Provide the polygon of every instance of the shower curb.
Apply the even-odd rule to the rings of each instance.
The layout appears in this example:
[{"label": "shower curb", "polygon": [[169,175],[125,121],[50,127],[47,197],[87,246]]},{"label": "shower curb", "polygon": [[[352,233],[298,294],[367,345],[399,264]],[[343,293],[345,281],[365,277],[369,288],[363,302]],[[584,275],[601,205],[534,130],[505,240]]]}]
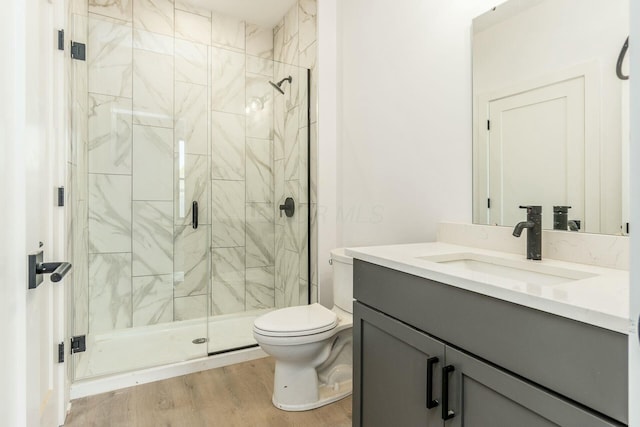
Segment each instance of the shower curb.
[{"label": "shower curb", "polygon": [[82,380],[72,383],[70,393],[71,400],[153,382],[202,371],[262,358],[268,356],[261,348],[255,347],[196,359],[172,364],[166,365],[120,374],[112,375],[86,380]]}]

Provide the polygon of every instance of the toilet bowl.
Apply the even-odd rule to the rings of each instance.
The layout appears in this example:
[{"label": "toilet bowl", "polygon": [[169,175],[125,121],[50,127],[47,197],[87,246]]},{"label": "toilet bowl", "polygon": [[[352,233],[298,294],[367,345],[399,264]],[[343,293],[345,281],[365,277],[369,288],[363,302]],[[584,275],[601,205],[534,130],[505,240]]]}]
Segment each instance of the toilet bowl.
[{"label": "toilet bowl", "polygon": [[309,305],[278,309],[257,318],[254,323],[253,336],[264,351],[275,359],[274,388],[272,402],[278,408],[290,411],[303,411],[319,407],[346,397],[352,393],[352,309],[353,305],[352,270],[352,259],[344,254],[344,249],[336,249],[331,252],[333,272],[334,307],[330,310],[317,303]]}]

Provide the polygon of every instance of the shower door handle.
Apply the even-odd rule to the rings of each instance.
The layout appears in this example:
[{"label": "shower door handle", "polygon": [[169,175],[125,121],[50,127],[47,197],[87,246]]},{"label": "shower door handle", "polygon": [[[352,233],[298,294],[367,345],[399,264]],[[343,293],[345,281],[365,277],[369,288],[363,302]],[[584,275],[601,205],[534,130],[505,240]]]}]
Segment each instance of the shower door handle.
[{"label": "shower door handle", "polygon": [[198,202],[193,200],[192,205],[192,225],[193,229],[197,229],[198,227]]}]

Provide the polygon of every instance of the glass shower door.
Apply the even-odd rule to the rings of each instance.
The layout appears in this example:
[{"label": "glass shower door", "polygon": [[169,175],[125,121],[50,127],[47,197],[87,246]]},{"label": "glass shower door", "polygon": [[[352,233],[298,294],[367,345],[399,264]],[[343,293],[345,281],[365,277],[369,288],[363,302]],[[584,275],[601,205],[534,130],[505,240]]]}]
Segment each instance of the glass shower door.
[{"label": "glass shower door", "polygon": [[[260,72],[250,72],[249,67],[254,58],[247,55],[246,62],[240,58],[244,54],[212,48],[210,57],[213,72],[211,125],[212,129],[211,258],[211,296],[209,316],[209,355],[257,345],[252,334],[254,318],[273,309],[307,304],[309,292],[308,276],[309,226],[309,181],[308,168],[309,124],[308,69],[276,61],[264,60]],[[239,110],[214,98],[225,89],[216,87],[217,82],[231,81],[244,83],[245,88]],[[233,79],[224,76],[231,71],[224,64],[246,64],[247,70],[238,65]],[[228,152],[243,153],[234,161],[218,156]],[[234,132],[222,132],[229,122],[235,123]]]},{"label": "glass shower door", "polygon": [[[184,343],[184,348],[188,350],[190,359],[207,355],[207,317],[209,300],[210,276],[210,240],[211,234],[209,160],[206,154],[195,153],[189,147],[189,132],[184,132],[180,126],[176,126],[177,150],[175,154],[175,161],[174,226],[174,252],[173,299],[174,321],[184,325],[188,338]],[[188,121],[179,119],[176,124],[183,124],[188,128]]]},{"label": "glass shower door", "polygon": [[74,354],[74,379],[82,379],[141,369],[206,356],[207,314],[210,272],[209,262],[210,230],[209,202],[210,184],[206,82],[207,56],[189,65],[204,67],[205,84],[189,81],[180,72],[180,53],[171,37],[134,30],[131,23],[96,14],[73,15],[73,41],[86,43],[87,61],[70,60],[73,108],[72,119],[72,199],[74,243],[73,333],[86,339],[86,351]]}]

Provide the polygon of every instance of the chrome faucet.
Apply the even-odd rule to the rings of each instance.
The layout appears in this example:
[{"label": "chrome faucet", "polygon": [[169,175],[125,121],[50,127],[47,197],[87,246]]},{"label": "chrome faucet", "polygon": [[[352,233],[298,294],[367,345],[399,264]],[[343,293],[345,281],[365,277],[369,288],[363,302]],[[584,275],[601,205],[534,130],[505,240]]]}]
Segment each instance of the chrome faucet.
[{"label": "chrome faucet", "polygon": [[513,231],[513,236],[520,237],[524,228],[528,229],[527,234],[527,259],[537,260],[541,260],[542,232],[542,206],[519,206],[523,209],[527,209],[527,221],[519,222],[515,227]]}]

